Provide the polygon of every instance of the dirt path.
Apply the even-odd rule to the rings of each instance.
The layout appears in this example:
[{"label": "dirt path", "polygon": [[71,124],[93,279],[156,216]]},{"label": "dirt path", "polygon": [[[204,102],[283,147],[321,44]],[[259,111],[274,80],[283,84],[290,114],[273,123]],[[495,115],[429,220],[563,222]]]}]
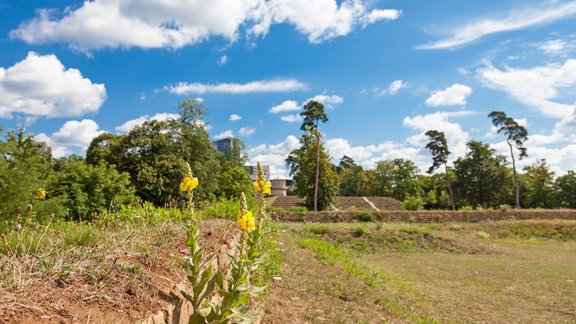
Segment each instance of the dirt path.
[{"label": "dirt path", "polygon": [[[266,323],[380,323],[390,321],[391,317],[385,310],[375,303],[378,297],[377,292],[359,280],[351,276],[336,266],[323,265],[316,260],[313,252],[298,246],[296,235],[282,229],[280,239],[285,258],[282,267],[282,280],[271,284],[265,302],[265,313],[261,322]],[[395,319],[390,322],[399,322]]]}]

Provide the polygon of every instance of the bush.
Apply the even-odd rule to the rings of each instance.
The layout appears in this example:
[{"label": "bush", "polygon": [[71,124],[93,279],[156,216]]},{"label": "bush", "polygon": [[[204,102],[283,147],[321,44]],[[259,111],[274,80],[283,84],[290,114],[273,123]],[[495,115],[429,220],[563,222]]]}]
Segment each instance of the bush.
[{"label": "bush", "polygon": [[307,225],[304,227],[305,231],[306,231],[312,234],[320,235],[328,233],[329,231],[328,227],[324,225],[310,224],[311,225]]},{"label": "bush", "polygon": [[409,197],[405,199],[403,203],[403,206],[406,210],[415,211],[423,208],[423,202],[421,198],[419,197]]},{"label": "bush", "polygon": [[369,229],[366,226],[362,225],[351,230],[351,232],[352,236],[356,237],[360,237],[362,236],[370,233]]},{"label": "bush", "polygon": [[308,208],[304,206],[296,206],[294,207],[290,207],[288,210],[288,211],[293,212],[307,212],[308,210]]},{"label": "bush", "polygon": [[372,222],[374,218],[371,212],[367,211],[362,211],[359,216],[359,220],[363,222]]}]

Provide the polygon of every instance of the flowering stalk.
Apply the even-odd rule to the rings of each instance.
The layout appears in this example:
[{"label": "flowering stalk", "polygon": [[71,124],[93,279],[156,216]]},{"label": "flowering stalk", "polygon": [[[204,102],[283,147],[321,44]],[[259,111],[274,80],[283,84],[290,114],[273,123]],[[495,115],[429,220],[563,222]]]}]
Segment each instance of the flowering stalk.
[{"label": "flowering stalk", "polygon": [[253,183],[253,187],[256,193],[258,200],[258,215],[262,217],[265,216],[265,202],[264,198],[269,195],[271,195],[271,185],[270,181],[267,181],[265,177],[264,171],[259,161],[257,164],[258,172],[257,180]]},{"label": "flowering stalk", "polygon": [[186,175],[180,185],[180,191],[186,192],[188,201],[187,204],[187,208],[191,216],[194,214],[193,194],[193,190],[197,187],[199,183],[198,178],[194,177],[193,176],[191,168],[188,162],[184,162],[185,170]]}]

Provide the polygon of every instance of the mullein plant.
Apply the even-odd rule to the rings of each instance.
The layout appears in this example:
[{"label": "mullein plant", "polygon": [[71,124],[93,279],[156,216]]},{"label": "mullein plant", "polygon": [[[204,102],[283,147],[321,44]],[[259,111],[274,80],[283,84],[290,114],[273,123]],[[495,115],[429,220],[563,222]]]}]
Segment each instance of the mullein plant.
[{"label": "mullein plant", "polygon": [[187,203],[186,208],[192,218],[194,215],[193,190],[197,187],[199,183],[198,178],[194,177],[190,166],[188,162],[184,162],[185,170],[185,176],[179,187],[181,191],[186,193],[187,197]]},{"label": "mullein plant", "polygon": [[[260,255],[261,237],[262,230],[255,217],[248,209],[244,192],[240,197],[240,210],[237,217],[237,223],[242,232],[241,238],[237,247],[238,256],[228,254],[231,264],[230,276],[224,276],[220,268],[213,269],[210,264],[214,257],[214,253],[203,259],[203,250],[199,243],[199,230],[194,218],[188,229],[188,238],[186,243],[190,249],[190,256],[186,258],[183,268],[189,282],[193,287],[190,293],[181,285],[176,286],[186,299],[192,304],[194,312],[189,319],[189,323],[227,323],[231,321],[235,322],[239,321],[249,323],[256,321],[258,317],[255,313],[249,311],[247,305],[252,297],[258,296],[264,291],[265,287],[257,287],[252,284],[252,276],[257,270],[262,259]],[[190,189],[188,196],[190,206],[191,196]],[[213,296],[217,290],[219,296]],[[185,178],[180,188],[184,187]]]}]

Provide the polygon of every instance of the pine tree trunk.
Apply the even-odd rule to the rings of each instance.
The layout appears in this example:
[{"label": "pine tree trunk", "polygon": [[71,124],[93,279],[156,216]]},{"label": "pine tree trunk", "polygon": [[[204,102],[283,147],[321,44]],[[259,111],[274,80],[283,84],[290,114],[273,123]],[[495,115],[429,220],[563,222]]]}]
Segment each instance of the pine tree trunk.
[{"label": "pine tree trunk", "polygon": [[519,185],[518,178],[515,166],[515,160],[512,146],[509,140],[507,140],[507,142],[510,148],[513,170],[514,181],[515,187],[515,206],[516,210],[521,208],[520,203],[520,198]]},{"label": "pine tree trunk", "polygon": [[455,211],[456,209],[452,188],[451,177],[450,177],[447,164],[445,162],[445,168],[447,183],[448,188],[452,206],[452,210]]},{"label": "pine tree trunk", "polygon": [[317,156],[315,184],[314,199],[314,212],[318,211],[318,191],[319,183],[320,163],[320,138],[318,130],[318,126],[316,123],[317,148]]}]

